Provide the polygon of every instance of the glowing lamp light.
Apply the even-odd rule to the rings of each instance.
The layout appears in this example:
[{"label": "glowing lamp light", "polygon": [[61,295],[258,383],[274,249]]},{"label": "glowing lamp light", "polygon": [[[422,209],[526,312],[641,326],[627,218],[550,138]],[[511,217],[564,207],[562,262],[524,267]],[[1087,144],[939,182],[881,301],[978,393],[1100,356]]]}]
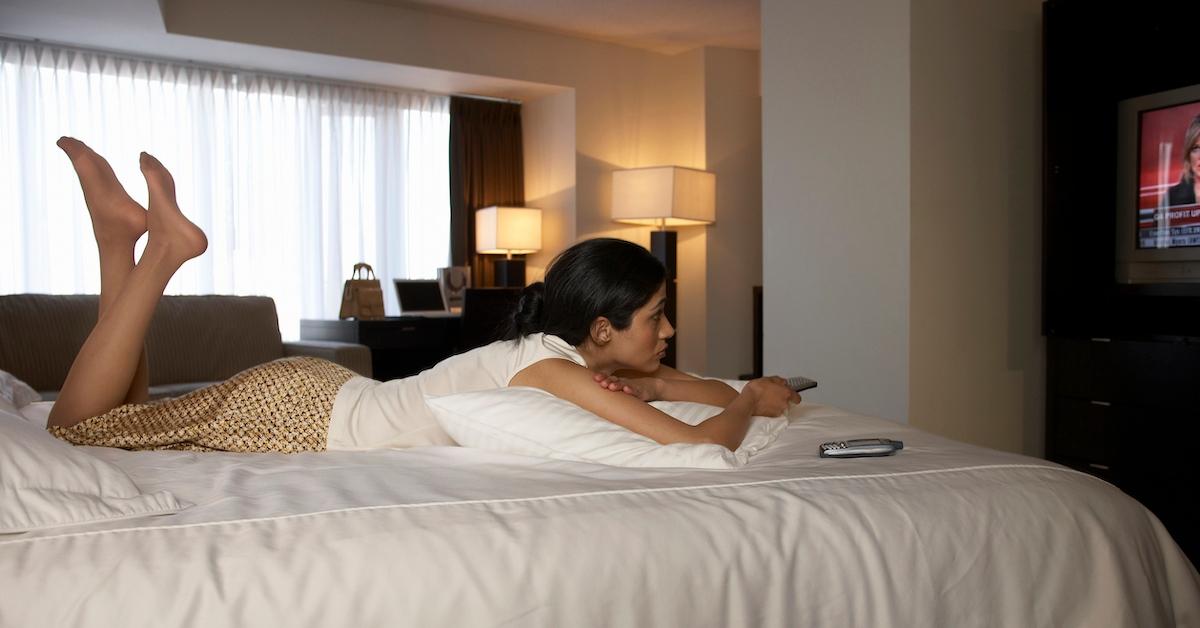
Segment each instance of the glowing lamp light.
[{"label": "glowing lamp light", "polygon": [[475,216],[476,252],[483,254],[505,254],[509,260],[513,254],[526,254],[539,251],[542,246],[542,213],[540,209],[493,206],[477,210]]},{"label": "glowing lamp light", "polygon": [[525,263],[523,259],[513,259],[513,255],[521,255],[539,251],[542,247],[542,210],[534,208],[491,206],[475,211],[475,224],[476,252],[482,254],[505,255],[504,259],[494,260],[495,285],[509,287],[525,286]]},{"label": "glowing lamp light", "polygon": [[683,226],[712,224],[715,220],[715,175],[710,172],[676,166],[663,166],[614,171],[613,176],[612,218],[615,222],[655,226],[661,229],[670,226]]}]

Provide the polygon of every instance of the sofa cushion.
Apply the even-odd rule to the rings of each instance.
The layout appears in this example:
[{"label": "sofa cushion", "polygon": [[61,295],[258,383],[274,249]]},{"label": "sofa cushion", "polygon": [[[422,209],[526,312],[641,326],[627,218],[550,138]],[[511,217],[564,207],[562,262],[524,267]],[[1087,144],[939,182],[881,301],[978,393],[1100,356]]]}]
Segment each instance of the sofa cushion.
[{"label": "sofa cushion", "polygon": [[[161,299],[147,334],[151,386],[223,380],[250,366],[284,357],[274,302],[269,297],[216,295],[198,296],[172,296]],[[97,319],[98,298],[94,295],[55,295],[20,294],[0,296],[0,367],[11,373],[39,391],[58,391],[79,349]]]},{"label": "sofa cushion", "polygon": [[38,391],[54,391],[60,388],[79,348],[96,321],[97,297],[90,295],[19,295],[0,296],[0,364],[0,368],[11,373]]},{"label": "sofa cushion", "polygon": [[169,296],[161,300],[147,336],[147,350],[150,363],[150,383],[151,387],[180,383],[222,381],[243,370],[284,356],[275,303],[270,297],[249,296],[207,295],[203,296]]}]

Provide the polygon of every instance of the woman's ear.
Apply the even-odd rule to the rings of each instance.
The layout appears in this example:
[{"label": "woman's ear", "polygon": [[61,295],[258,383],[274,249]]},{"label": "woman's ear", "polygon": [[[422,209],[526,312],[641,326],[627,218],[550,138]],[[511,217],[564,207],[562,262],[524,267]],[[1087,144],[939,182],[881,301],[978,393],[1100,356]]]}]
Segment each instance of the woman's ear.
[{"label": "woman's ear", "polygon": [[613,328],[610,321],[605,317],[601,316],[596,318],[591,325],[590,330],[590,338],[593,344],[597,346],[604,346],[611,340]]}]

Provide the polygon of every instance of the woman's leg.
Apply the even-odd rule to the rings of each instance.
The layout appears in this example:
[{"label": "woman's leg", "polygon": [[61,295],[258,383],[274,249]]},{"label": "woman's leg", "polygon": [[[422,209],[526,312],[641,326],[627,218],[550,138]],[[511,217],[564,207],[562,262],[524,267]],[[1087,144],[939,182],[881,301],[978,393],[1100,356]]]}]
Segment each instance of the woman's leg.
[{"label": "woman's leg", "polygon": [[[92,222],[99,253],[101,284],[99,299],[99,316],[103,316],[117,295],[134,266],[134,249],[136,242],[146,231],[146,210],[130,197],[118,180],[107,161],[83,143],[73,138],[63,137],[56,143],[70,159],[78,175]],[[144,347],[134,376],[124,399],[124,403],[145,402],[148,398],[148,362]]]},{"label": "woman's leg", "polygon": [[[141,258],[127,275],[121,288],[111,300],[76,357],[49,417],[49,426],[68,427],[92,416],[102,414],[120,405],[129,391],[142,356],[145,334],[156,306],[169,280],[184,262],[203,253],[208,243],[202,231],[182,215],[176,203],[173,179],[168,171],[152,156],[141,153],[141,168],[147,182],[150,200],[146,218],[148,240]],[[112,205],[99,203],[95,211],[116,211]],[[92,182],[84,181],[85,188]]]}]

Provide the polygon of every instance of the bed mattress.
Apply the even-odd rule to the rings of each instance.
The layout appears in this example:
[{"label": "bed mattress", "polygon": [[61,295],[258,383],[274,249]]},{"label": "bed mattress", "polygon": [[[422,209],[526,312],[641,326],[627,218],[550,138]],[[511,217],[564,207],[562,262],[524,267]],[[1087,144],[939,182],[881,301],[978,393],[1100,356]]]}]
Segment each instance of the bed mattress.
[{"label": "bed mattress", "polygon": [[[1200,578],[1153,514],[1104,481],[1048,462],[958,443],[898,424],[807,403],[793,409],[778,441],[740,469],[724,471],[625,468],[541,459],[456,447],[287,455],[87,450],[125,470],[143,491],[167,490],[195,505],[176,514],[0,536],[0,626],[380,626],[1200,626]],[[818,458],[819,443],[858,436],[903,439],[906,448],[893,457],[844,460]]]}]

